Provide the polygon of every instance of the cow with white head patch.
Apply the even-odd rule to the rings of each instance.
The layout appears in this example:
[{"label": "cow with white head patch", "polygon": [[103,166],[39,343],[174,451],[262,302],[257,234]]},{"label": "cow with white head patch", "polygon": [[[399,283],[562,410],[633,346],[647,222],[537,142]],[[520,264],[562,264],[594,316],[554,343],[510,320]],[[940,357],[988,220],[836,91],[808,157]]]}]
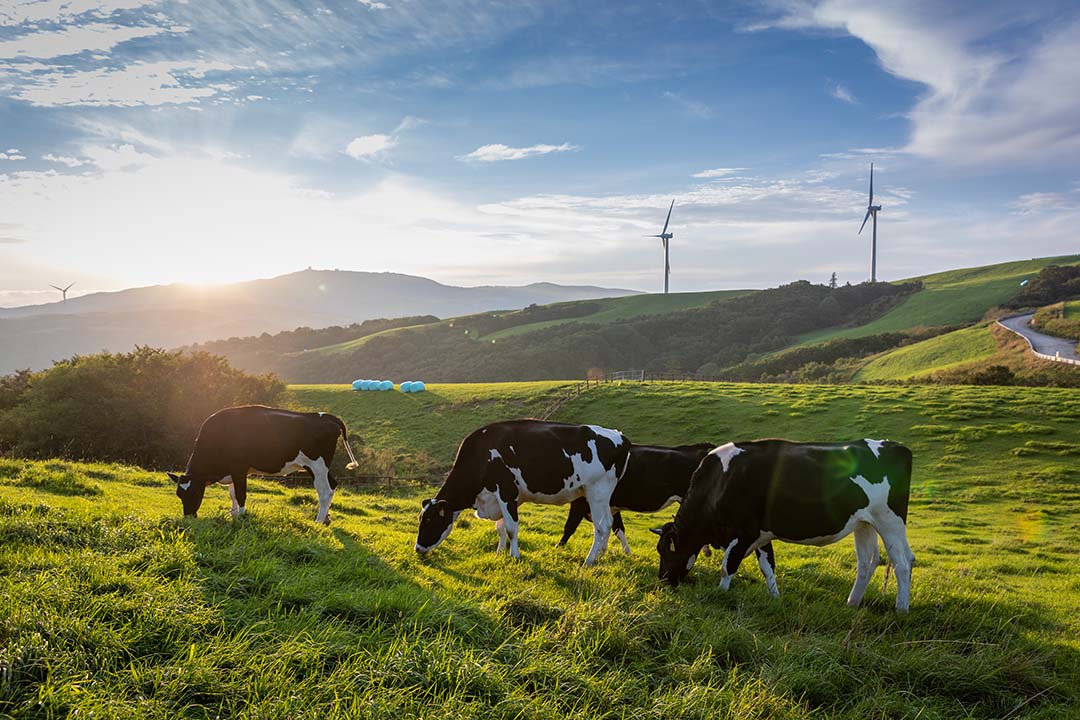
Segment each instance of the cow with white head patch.
[{"label": "cow with white head patch", "polygon": [[574,425],[533,420],[514,420],[494,423],[471,433],[460,445],[454,464],[436,497],[423,501],[415,550],[424,555],[445,541],[461,511],[472,508],[478,518],[495,520],[499,535],[498,552],[508,549],[514,558],[520,558],[518,544],[518,507],[521,503],[566,504],[583,497],[588,503],[594,519],[594,541],[585,565],[592,565],[606,549],[613,521],[610,506],[611,495],[627,465],[630,443],[620,432],[593,425]]}]

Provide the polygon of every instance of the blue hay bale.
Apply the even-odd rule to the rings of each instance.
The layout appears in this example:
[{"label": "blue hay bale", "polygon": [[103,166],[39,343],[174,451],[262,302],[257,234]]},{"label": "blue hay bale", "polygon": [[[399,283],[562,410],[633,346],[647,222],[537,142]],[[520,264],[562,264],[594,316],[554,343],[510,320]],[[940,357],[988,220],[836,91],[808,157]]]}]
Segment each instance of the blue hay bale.
[{"label": "blue hay bale", "polygon": [[393,390],[394,383],[389,380],[383,380],[380,385],[380,390],[385,391],[389,391]]},{"label": "blue hay bale", "polygon": [[410,381],[405,381],[400,384],[399,388],[401,392],[406,393],[412,392],[412,387],[413,383]]},{"label": "blue hay bale", "polygon": [[426,384],[422,381],[418,381],[414,383],[414,392],[424,392],[426,389]]},{"label": "blue hay bale", "polygon": [[372,388],[372,380],[364,380],[362,385],[362,389],[366,391],[370,391]]},{"label": "blue hay bale", "polygon": [[357,391],[361,390],[363,381],[361,380],[356,380],[352,382],[352,390]]}]

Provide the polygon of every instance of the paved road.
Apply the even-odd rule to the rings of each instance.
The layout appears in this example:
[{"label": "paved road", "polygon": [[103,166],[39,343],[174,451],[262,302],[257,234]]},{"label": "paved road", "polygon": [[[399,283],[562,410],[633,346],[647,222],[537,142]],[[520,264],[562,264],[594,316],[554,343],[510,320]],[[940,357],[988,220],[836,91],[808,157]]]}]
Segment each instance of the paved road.
[{"label": "paved road", "polygon": [[1080,361],[1080,356],[1077,352],[1077,345],[1075,341],[1051,336],[1034,330],[1029,324],[1034,313],[1003,319],[998,322],[1014,332],[1026,338],[1031,344],[1035,351],[1046,355],[1053,356],[1060,352],[1060,357]]}]

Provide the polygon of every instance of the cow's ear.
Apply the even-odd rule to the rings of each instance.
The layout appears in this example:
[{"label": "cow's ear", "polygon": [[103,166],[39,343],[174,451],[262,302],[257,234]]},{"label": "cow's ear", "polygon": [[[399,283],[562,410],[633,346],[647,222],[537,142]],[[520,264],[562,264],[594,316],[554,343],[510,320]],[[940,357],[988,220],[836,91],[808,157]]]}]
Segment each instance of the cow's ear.
[{"label": "cow's ear", "polygon": [[659,536],[663,535],[663,529],[662,527],[660,528],[651,528],[650,531],[651,532]]},{"label": "cow's ear", "polygon": [[424,499],[422,502],[422,510],[426,510],[429,505],[435,501],[432,499]]},{"label": "cow's ear", "polygon": [[177,475],[173,473],[167,473],[168,476],[174,483],[179,484],[180,482],[180,476]]}]

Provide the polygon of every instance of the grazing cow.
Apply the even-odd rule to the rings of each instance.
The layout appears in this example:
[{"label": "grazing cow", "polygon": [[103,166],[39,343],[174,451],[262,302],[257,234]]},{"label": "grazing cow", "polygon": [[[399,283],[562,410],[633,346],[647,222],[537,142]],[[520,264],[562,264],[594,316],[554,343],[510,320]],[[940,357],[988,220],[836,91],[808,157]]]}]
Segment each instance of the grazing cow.
[{"label": "grazing cow", "polygon": [[802,544],[829,545],[854,532],[858,573],[847,604],[858,606],[879,560],[877,536],[881,536],[897,578],[896,610],[906,612],[909,606],[911,571],[915,559],[905,536],[912,458],[907,447],[886,441],[867,440],[837,444],[807,444],[778,440],[763,440],[741,443],[729,443],[713,450],[694,474],[688,493],[673,521],[659,529],[660,578],[676,586],[692,568],[698,549],[706,542],[724,550],[720,585],[725,590],[744,556],[756,554],[771,595],[778,595],[773,554],[768,546],[773,539]]},{"label": "grazing cow", "polygon": [[[631,553],[621,516],[621,510],[649,513],[658,512],[675,502],[681,502],[689,486],[691,476],[702,460],[717,445],[710,443],[670,447],[635,445],[631,447],[628,466],[611,497],[613,520],[612,532],[619,539],[626,554]],[[591,520],[587,499],[580,498],[571,503],[562,538],[557,545],[564,546],[577,529],[583,519]]]},{"label": "grazing cow", "polygon": [[589,504],[594,521],[594,542],[584,564],[592,566],[606,549],[612,524],[610,500],[619,478],[626,469],[630,443],[620,432],[593,425],[574,425],[533,420],[516,420],[494,423],[473,432],[462,441],[453,465],[436,497],[423,502],[415,550],[424,554],[435,548],[448,536],[459,513],[473,507],[478,518],[496,520],[499,534],[498,552],[505,550],[509,539],[510,554],[518,559],[518,505],[522,503],[564,504],[583,497]]},{"label": "grazing cow", "polygon": [[168,474],[177,484],[176,494],[182,501],[185,516],[196,516],[207,486],[216,482],[229,485],[233,518],[245,513],[247,474],[253,470],[261,473],[282,475],[306,469],[312,473],[319,500],[318,523],[329,524],[329,509],[337,483],[329,472],[338,438],[342,439],[351,461],[346,467],[351,470],[358,466],[347,440],[346,426],[341,419],[326,413],[303,413],[260,406],[242,406],[224,409],[211,415],[202,424],[184,475]]}]

